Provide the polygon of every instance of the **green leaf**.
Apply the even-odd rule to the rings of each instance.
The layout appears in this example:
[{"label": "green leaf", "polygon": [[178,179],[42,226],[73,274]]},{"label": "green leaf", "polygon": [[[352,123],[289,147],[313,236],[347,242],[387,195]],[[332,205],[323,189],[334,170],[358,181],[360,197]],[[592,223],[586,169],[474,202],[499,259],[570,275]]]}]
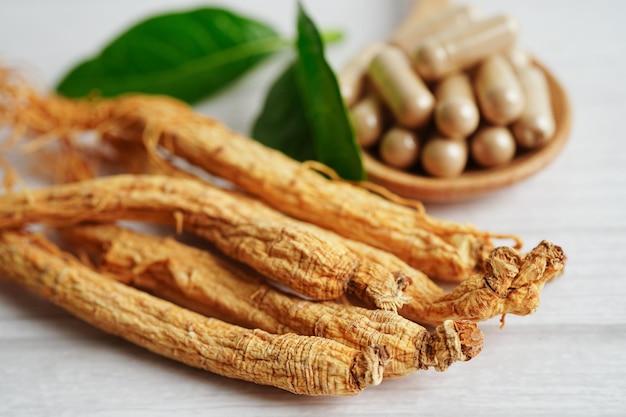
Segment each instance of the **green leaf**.
[{"label": "green leaf", "polygon": [[316,159],[313,143],[312,132],[308,125],[303,104],[298,93],[298,87],[296,83],[295,64],[290,64],[283,73],[272,85],[266,97],[266,101],[260,114],[253,125],[252,137],[269,147],[280,150],[287,155],[299,161],[312,160]]},{"label": "green leaf", "polygon": [[268,146],[278,149],[297,160],[315,159],[333,168],[342,178],[350,180],[361,180],[365,178],[360,152],[346,106],[341,96],[336,76],[325,58],[323,42],[314,24],[300,6],[298,20],[297,60],[277,80],[270,89],[262,110],[253,127],[252,136]]},{"label": "green leaf", "polygon": [[322,40],[325,45],[329,45],[342,41],[344,38],[344,33],[342,30],[338,29],[328,29],[330,30],[325,30],[321,32],[321,34]]},{"label": "green leaf", "polygon": [[315,25],[299,2],[298,15],[298,37],[297,42],[298,58],[296,62],[296,79],[308,122],[314,138],[315,153],[318,160],[334,169],[342,178],[350,180],[363,180],[365,176],[360,151],[345,103],[342,98],[336,76],[331,67],[325,58],[324,45]]},{"label": "green leaf", "polygon": [[289,43],[281,38],[276,31],[267,25],[220,8],[202,8],[186,12],[165,14],[153,17],[136,24],[105,47],[99,55],[78,65],[65,76],[56,88],[59,93],[71,97],[82,97],[94,93],[104,96],[114,96],[128,92],[134,92],[169,95],[192,103],[215,93],[240,77],[254,66],[276,52],[285,48]]}]

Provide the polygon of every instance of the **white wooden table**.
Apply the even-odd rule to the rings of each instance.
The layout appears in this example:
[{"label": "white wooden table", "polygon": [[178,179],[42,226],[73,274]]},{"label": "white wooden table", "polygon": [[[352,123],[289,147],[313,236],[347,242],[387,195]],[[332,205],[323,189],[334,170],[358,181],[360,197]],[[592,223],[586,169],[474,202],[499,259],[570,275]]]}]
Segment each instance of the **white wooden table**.
[{"label": "white wooden table", "polygon": [[[427,207],[432,215],[474,223],[484,229],[522,235],[528,248],[545,238],[563,246],[569,258],[565,274],[545,288],[539,312],[529,317],[507,317],[507,326],[500,331],[497,318],[480,325],[485,334],[485,350],[469,363],[457,364],[444,373],[422,372],[369,389],[354,398],[309,398],[212,375],[162,358],[92,328],[13,285],[0,281],[0,416],[156,416],[327,415],[514,416],[518,415],[575,416],[626,415],[626,128],[626,2],[618,0],[596,2],[573,0],[526,1],[476,0],[486,13],[509,12],[521,20],[523,42],[559,77],[570,93],[575,113],[573,132],[564,152],[544,171],[514,187],[468,203]],[[3,0],[0,4],[0,59],[30,65],[43,86],[52,85],[73,62],[95,51],[97,46],[143,15],[189,5],[195,2],[137,1]],[[346,1],[310,0],[305,3],[320,26],[345,28],[348,38],[329,52],[332,62],[338,66],[365,43],[383,37],[398,18],[404,4],[372,0]],[[219,118],[238,130],[246,131],[260,105],[265,88],[281,68],[282,62],[273,62],[198,109]],[[225,1],[221,3],[274,23],[286,33],[293,33],[295,3],[289,0]]]}]

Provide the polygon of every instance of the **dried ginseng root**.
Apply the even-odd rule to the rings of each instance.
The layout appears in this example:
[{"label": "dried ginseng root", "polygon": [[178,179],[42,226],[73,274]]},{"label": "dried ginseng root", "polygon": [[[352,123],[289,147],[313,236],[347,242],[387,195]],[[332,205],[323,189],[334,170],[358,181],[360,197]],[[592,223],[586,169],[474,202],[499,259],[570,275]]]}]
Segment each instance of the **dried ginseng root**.
[{"label": "dried ginseng root", "polygon": [[393,273],[381,266],[362,259],[350,251],[337,239],[328,240],[303,223],[284,216],[269,216],[270,209],[255,200],[193,180],[154,176],[121,175],[63,185],[58,185],[22,193],[13,193],[0,196],[0,228],[19,227],[29,223],[43,223],[63,226],[87,220],[110,221],[121,219],[147,221],[174,224],[211,241],[225,254],[248,265],[267,277],[275,280],[301,294],[319,300],[338,299],[348,291],[372,306],[387,310],[395,310],[408,300],[401,294],[407,283],[401,273]]},{"label": "dried ginseng root", "polygon": [[127,230],[111,225],[80,225],[61,229],[62,235],[77,248],[97,253],[99,272],[108,274],[117,280],[133,285],[203,314],[248,327],[279,334],[292,333],[329,338],[357,349],[369,346],[386,346],[390,358],[385,367],[384,377],[400,377],[421,369],[432,367],[441,372],[455,361],[468,361],[482,349],[482,334],[475,323],[467,321],[446,321],[431,334],[425,328],[392,312],[380,310],[371,310],[328,302],[313,302],[283,293],[266,284],[259,275],[248,269],[207,252],[184,245],[168,238],[159,238]]},{"label": "dried ginseng root", "polygon": [[[366,244],[339,236],[331,232],[309,224],[301,224],[328,243],[346,247],[360,258],[378,265],[387,270],[389,274],[398,274],[411,284],[404,289],[403,294],[408,300],[400,311],[401,315],[419,323],[437,325],[446,320],[463,320],[480,321],[507,314],[526,315],[536,312],[540,299],[539,295],[544,285],[563,272],[566,257],[560,247],[544,240],[531,251],[532,257],[525,257],[516,250],[508,247],[498,247],[487,255],[484,264],[488,269],[484,272],[474,273],[450,292],[444,290],[423,273],[411,267],[394,255]],[[263,205],[256,205],[256,212],[266,218],[274,218],[278,221],[285,219],[284,215]],[[503,272],[522,270],[519,266],[523,257],[528,266],[531,258],[536,267],[514,275]],[[523,291],[535,295],[532,297],[518,297]],[[248,199],[239,195],[234,195],[247,205]],[[495,263],[499,265],[493,273]]]},{"label": "dried ginseng root", "polygon": [[[341,237],[334,233],[307,223],[306,227],[314,229],[314,233],[321,236],[327,241],[339,240],[339,245],[343,245],[359,256],[384,267],[392,273],[402,272],[410,284],[403,292],[406,297],[411,299],[402,307],[399,313],[403,316],[421,324],[437,325],[448,319],[479,321],[506,314],[528,315],[535,312],[539,304],[539,295],[545,283],[560,275],[564,267],[565,257],[561,248],[544,240],[533,252],[542,255],[534,257],[535,263],[542,262],[546,264],[546,268],[540,267],[533,270],[532,279],[524,278],[524,273],[513,277],[508,274],[500,273],[487,280],[485,271],[473,274],[451,292],[446,292],[423,273],[411,267],[394,255],[364,243]],[[511,264],[514,269],[522,255],[509,248],[498,248],[487,255],[488,262],[492,265],[497,257],[502,265]],[[190,175],[171,165],[165,164],[149,165],[159,174],[186,178]],[[265,206],[257,206],[258,213],[267,218],[274,217],[281,220],[285,216]],[[518,297],[524,291],[536,295],[532,297]],[[135,161],[146,159],[135,153]],[[503,293],[502,288],[516,289]],[[246,200],[241,195],[233,195]],[[131,142],[115,142],[119,144]],[[493,288],[501,288],[498,292]]]},{"label": "dried ginseng root", "polygon": [[13,127],[15,138],[27,132],[46,136],[70,136],[84,130],[95,129],[108,139],[144,142],[153,159],[162,161],[156,146],[164,148],[213,174],[229,180],[278,209],[294,217],[323,227],[342,235],[388,251],[430,276],[458,283],[482,267],[482,257],[494,247],[490,238],[496,236],[467,225],[438,220],[425,214],[418,202],[394,202],[347,182],[330,180],[310,168],[311,164],[301,164],[280,153],[232,131],[219,123],[195,113],[189,106],[171,98],[144,96],[126,96],[109,100],[75,101],[56,96],[40,97],[14,72],[0,68],[0,92],[5,98],[0,104],[0,122]]},{"label": "dried ginseng root", "polygon": [[423,324],[438,324],[448,319],[482,321],[496,316],[509,314],[526,315],[534,313],[539,305],[541,291],[546,283],[561,275],[565,265],[566,257],[561,247],[544,240],[524,256],[514,249],[507,247],[497,247],[485,258],[485,273],[475,273],[449,292],[444,291],[421,272],[412,268],[394,255],[358,242],[345,240],[346,246],[357,255],[386,267],[390,270],[401,270],[410,283],[403,293],[412,299],[398,311],[402,316]]},{"label": "dried ginseng root", "polygon": [[228,377],[276,387],[298,394],[343,396],[357,394],[368,386],[380,384],[383,376],[383,364],[386,356],[385,347],[368,347],[360,351],[328,339],[294,334],[274,335],[261,330],[250,330],[215,319],[208,318],[102,276],[90,270],[40,237],[16,232],[2,232],[0,236],[0,275],[23,286],[97,328],[120,337],[160,355]]}]

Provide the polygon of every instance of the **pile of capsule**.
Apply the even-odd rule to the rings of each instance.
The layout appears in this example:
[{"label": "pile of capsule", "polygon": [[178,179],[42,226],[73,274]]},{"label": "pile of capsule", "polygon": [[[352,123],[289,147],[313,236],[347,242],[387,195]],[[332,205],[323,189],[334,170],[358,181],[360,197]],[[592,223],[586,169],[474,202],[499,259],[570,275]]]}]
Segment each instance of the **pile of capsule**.
[{"label": "pile of capsule", "polygon": [[342,94],[349,108],[359,144],[390,166],[400,169],[423,172],[434,177],[457,177],[470,167],[489,168],[507,164],[523,151],[544,146],[554,135],[555,125],[547,79],[543,71],[535,66],[527,53],[516,46],[519,29],[516,21],[508,16],[481,18],[473,7],[459,6],[417,24],[402,24],[386,43],[372,44],[347,63],[338,76]]}]

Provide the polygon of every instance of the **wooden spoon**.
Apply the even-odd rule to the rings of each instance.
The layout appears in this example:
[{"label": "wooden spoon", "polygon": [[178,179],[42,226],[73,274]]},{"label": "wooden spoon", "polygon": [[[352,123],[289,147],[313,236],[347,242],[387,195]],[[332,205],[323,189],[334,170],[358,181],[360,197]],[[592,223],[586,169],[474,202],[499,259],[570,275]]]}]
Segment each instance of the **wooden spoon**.
[{"label": "wooden spoon", "polygon": [[551,72],[535,60],[535,64],[547,75],[552,101],[552,106],[557,127],[554,137],[547,145],[539,149],[525,152],[519,155],[510,163],[504,166],[490,169],[477,169],[464,172],[461,176],[454,178],[435,178],[413,174],[395,169],[384,164],[365,151],[363,155],[365,166],[369,179],[384,186],[390,190],[402,196],[418,199],[425,202],[456,202],[470,199],[513,184],[530,176],[543,168],[557,156],[567,141],[571,130],[572,118],[571,105],[564,89]]},{"label": "wooden spoon", "polygon": [[[477,169],[464,172],[459,178],[435,178],[401,171],[384,164],[367,152],[363,152],[365,168],[368,174],[368,179],[384,186],[396,194],[426,202],[456,202],[470,199],[509,186],[530,176],[543,168],[557,156],[567,141],[571,130],[572,114],[570,103],[565,90],[552,73],[537,61],[533,62],[547,75],[556,125],[555,135],[547,145],[539,149],[525,152],[519,155],[510,163],[504,166],[488,169]],[[406,18],[390,36],[406,31],[408,27],[426,19],[435,13],[439,13],[450,7],[452,2],[448,0],[416,0]]]}]

